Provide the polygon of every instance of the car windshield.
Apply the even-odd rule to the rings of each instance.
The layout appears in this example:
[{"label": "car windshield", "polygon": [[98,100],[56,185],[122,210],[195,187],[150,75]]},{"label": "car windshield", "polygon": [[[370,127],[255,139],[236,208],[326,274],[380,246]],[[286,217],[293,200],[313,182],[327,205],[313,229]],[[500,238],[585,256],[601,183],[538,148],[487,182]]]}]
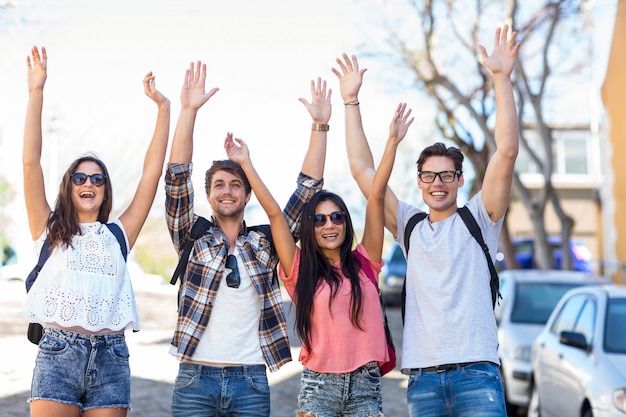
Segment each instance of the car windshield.
[{"label": "car windshield", "polygon": [[516,323],[539,324],[545,324],[554,308],[564,293],[580,284],[544,283],[536,282],[538,283],[519,283],[516,285],[515,298],[512,310],[510,321]]},{"label": "car windshield", "polygon": [[625,329],[626,317],[626,298],[619,298],[615,299],[610,299],[608,305],[605,330],[604,350],[609,353],[613,353],[626,354],[626,333]]}]

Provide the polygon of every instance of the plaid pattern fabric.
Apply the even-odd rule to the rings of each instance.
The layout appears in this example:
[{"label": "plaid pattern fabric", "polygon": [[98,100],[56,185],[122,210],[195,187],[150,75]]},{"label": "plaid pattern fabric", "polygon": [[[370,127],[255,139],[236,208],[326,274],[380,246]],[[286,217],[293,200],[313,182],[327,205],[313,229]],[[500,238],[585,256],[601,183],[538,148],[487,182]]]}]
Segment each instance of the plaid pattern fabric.
[{"label": "plaid pattern fabric", "polygon": [[[178,319],[172,343],[177,349],[177,357],[182,360],[190,360],[210,319],[213,303],[223,275],[228,248],[226,240],[219,226],[214,223],[201,238],[196,241],[184,277],[180,282]],[[266,236],[256,230],[248,231],[244,222],[237,240],[242,260],[258,292],[262,297],[262,308],[259,326],[259,340],[267,366],[274,372],[291,359],[285,319],[279,285],[274,275],[274,270],[278,260],[275,250]],[[192,164],[172,164],[168,166],[165,178],[166,190],[166,220],[174,246],[179,255],[197,216],[193,211],[194,193],[191,178]],[[299,226],[302,207],[315,192],[322,188],[323,180],[314,179],[300,172],[297,182],[297,187],[284,208],[284,212],[296,241],[299,239]]]}]

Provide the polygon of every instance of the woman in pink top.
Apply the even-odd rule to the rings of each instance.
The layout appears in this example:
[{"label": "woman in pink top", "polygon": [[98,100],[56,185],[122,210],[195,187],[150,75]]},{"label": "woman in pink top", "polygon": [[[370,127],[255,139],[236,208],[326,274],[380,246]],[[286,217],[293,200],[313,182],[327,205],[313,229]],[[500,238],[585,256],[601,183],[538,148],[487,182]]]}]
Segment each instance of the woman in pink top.
[{"label": "woman in pink top", "polygon": [[[379,365],[388,359],[381,309],[376,288],[366,274],[365,268],[371,268],[376,275],[380,271],[384,232],[384,196],[394,160],[397,146],[404,137],[413,120],[405,104],[399,104],[391,123],[389,138],[367,202],[366,219],[362,240],[353,251],[355,236],[347,206],[338,195],[324,190],[316,193],[303,209],[301,225],[301,251],[296,245],[279,206],[254,169],[245,143],[229,134],[226,139],[225,146],[229,158],[241,164],[260,203],[268,215],[280,263],[279,274],[296,305],[296,326],[303,345],[299,359],[304,364],[298,401],[297,416],[383,416]],[[314,98],[323,91],[314,91]]]}]

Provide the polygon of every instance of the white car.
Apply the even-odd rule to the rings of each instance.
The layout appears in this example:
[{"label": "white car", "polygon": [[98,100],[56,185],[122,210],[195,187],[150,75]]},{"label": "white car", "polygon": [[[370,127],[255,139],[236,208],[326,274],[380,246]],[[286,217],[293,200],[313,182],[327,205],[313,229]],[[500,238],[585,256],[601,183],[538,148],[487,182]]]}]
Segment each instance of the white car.
[{"label": "white car", "polygon": [[501,364],[501,373],[503,380],[508,415],[515,415],[529,404],[529,384],[531,367],[530,358],[531,346],[536,336],[540,333],[561,296],[571,289],[583,285],[598,285],[609,282],[607,278],[599,278],[577,271],[520,269],[521,270],[506,270],[499,273],[500,281],[500,290],[503,297],[495,311],[498,328],[499,348],[498,352]]},{"label": "white car", "polygon": [[555,309],[544,329],[537,337],[532,347],[531,399],[527,416],[557,417],[626,417],[626,286],[609,285],[576,288],[565,294]]}]

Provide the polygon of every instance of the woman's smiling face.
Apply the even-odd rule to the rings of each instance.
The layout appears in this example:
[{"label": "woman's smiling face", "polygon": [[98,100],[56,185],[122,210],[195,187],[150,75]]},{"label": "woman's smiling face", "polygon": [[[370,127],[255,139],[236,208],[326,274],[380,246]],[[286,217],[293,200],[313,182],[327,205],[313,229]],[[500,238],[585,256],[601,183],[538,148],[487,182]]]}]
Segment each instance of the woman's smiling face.
[{"label": "woman's smiling face", "polygon": [[106,183],[107,179],[105,177],[105,184],[97,187],[93,184],[90,176],[94,174],[104,174],[98,164],[91,161],[84,161],[79,165],[74,173],[85,173],[88,177],[84,184],[78,185],[72,181],[72,200],[75,206],[78,216],[79,222],[86,223],[97,221],[101,206],[104,200]]}]

